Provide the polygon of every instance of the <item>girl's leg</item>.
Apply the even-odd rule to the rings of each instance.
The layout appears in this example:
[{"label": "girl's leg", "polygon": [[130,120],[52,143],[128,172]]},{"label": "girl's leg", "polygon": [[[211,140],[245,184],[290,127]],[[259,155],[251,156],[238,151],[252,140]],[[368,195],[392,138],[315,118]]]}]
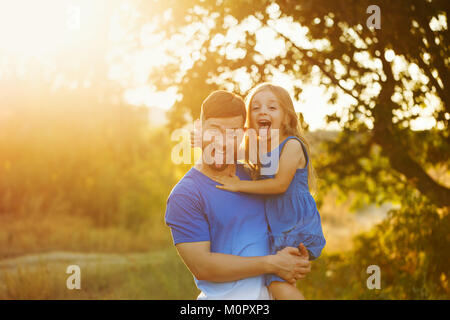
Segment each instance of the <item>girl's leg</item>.
[{"label": "girl's leg", "polygon": [[269,290],[275,300],[305,300],[304,296],[302,294],[297,288],[295,285],[291,285],[289,282],[272,281],[268,287]]}]

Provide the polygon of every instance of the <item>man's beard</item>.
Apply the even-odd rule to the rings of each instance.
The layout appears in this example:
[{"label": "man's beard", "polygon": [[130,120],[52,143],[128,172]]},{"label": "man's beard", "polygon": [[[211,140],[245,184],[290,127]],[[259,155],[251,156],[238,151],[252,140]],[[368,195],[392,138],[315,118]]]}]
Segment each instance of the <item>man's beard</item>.
[{"label": "man's beard", "polygon": [[[220,172],[226,169],[230,164],[226,162],[226,153],[222,153],[223,157],[221,163],[219,164],[216,162],[210,163],[212,164],[207,164],[210,169],[215,171]],[[212,155],[211,155],[214,159],[215,155],[215,150],[214,150]],[[221,159],[216,159],[219,160]]]},{"label": "man's beard", "polygon": [[[228,158],[226,150],[222,151],[221,153],[223,154],[222,163],[218,165],[217,163],[207,164],[206,162],[206,164],[210,169],[218,172],[222,172],[223,171],[231,165],[233,165],[237,163],[237,148],[236,145],[233,151],[233,163],[227,163]],[[211,157],[215,158],[215,154],[216,150],[213,150],[213,154],[211,154]],[[205,149],[204,147],[203,150]]]},{"label": "man's beard", "polygon": [[208,164],[207,166],[211,169],[215,171],[216,171],[220,172],[225,170],[230,164],[222,164],[218,167],[217,168],[216,164]]}]

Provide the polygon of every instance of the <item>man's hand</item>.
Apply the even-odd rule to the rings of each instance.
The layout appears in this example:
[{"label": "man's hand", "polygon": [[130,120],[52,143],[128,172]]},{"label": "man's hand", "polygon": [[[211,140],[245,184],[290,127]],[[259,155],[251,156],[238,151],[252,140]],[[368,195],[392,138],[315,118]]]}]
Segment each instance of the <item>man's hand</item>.
[{"label": "man's hand", "polygon": [[294,285],[298,279],[305,278],[306,274],[310,272],[311,266],[306,248],[302,244],[297,248],[291,247],[287,247],[277,252],[277,254],[271,256],[271,262],[274,268],[274,273],[288,282]]},{"label": "man's hand", "polygon": [[[299,250],[295,248],[287,248],[278,255],[273,255],[249,257],[243,257],[234,255],[212,252],[210,250],[210,241],[204,241],[202,242],[197,242],[177,243],[176,247],[181,257],[193,275],[199,280],[203,280],[213,282],[229,282],[267,274],[272,274],[276,273],[282,276],[292,274],[291,277],[295,283],[295,277],[307,272],[302,269],[302,259]],[[289,271],[298,263],[298,272],[293,272]],[[286,251],[292,251],[297,253],[294,256]],[[288,271],[277,271],[287,269]]]}]

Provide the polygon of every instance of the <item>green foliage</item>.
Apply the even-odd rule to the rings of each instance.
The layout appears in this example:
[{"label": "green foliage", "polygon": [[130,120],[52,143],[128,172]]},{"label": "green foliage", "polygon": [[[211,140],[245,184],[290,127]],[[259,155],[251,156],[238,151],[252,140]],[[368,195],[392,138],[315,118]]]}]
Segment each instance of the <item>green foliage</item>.
[{"label": "green foliage", "polygon": [[[404,198],[406,202],[400,209],[391,210],[387,218],[369,231],[358,236],[354,239],[355,245],[351,251],[332,255],[325,255],[314,262],[313,269],[308,278],[300,282],[299,287],[309,299],[448,299],[450,295],[450,253],[448,249],[450,238],[448,231],[450,224],[450,217],[448,209],[440,210],[425,198],[412,190],[405,190]],[[371,275],[365,272],[370,265],[380,266],[381,288],[369,290],[366,285],[367,278]]]},{"label": "green foliage", "polygon": [[[62,92],[55,95],[36,95],[33,102],[18,108],[6,105],[1,107],[8,113],[7,121],[3,121],[0,133],[0,215],[30,215],[31,211],[44,213],[50,210],[56,204],[63,204],[67,213],[89,217],[97,227],[119,225],[131,230],[137,230],[142,222],[150,220],[160,227],[168,193],[177,180],[177,173],[170,159],[172,145],[168,131],[163,128],[153,129],[149,127],[146,110],[125,105],[103,104],[96,103],[87,93],[80,90],[72,93]],[[58,104],[63,100],[67,101],[63,104]]]},{"label": "green foliage", "polygon": [[448,209],[439,210],[427,199],[411,190],[406,190],[404,199],[406,203],[400,209],[391,211],[387,219],[377,226],[369,233],[361,235],[356,239],[355,256],[355,262],[361,267],[373,264],[381,266],[383,289],[389,292],[389,296],[404,299],[444,299],[450,296],[449,284],[450,270],[450,253],[448,249],[450,238],[448,231],[450,224],[450,217]]}]

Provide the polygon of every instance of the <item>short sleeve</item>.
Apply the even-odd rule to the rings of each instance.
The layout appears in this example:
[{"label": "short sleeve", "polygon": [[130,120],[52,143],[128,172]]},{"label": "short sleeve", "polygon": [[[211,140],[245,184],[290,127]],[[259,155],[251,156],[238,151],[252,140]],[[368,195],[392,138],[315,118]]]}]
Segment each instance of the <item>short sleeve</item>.
[{"label": "short sleeve", "polygon": [[167,202],[165,217],[166,224],[171,228],[172,237],[175,244],[186,242],[210,241],[210,232],[208,220],[200,202],[195,196],[180,194],[171,194]]}]

